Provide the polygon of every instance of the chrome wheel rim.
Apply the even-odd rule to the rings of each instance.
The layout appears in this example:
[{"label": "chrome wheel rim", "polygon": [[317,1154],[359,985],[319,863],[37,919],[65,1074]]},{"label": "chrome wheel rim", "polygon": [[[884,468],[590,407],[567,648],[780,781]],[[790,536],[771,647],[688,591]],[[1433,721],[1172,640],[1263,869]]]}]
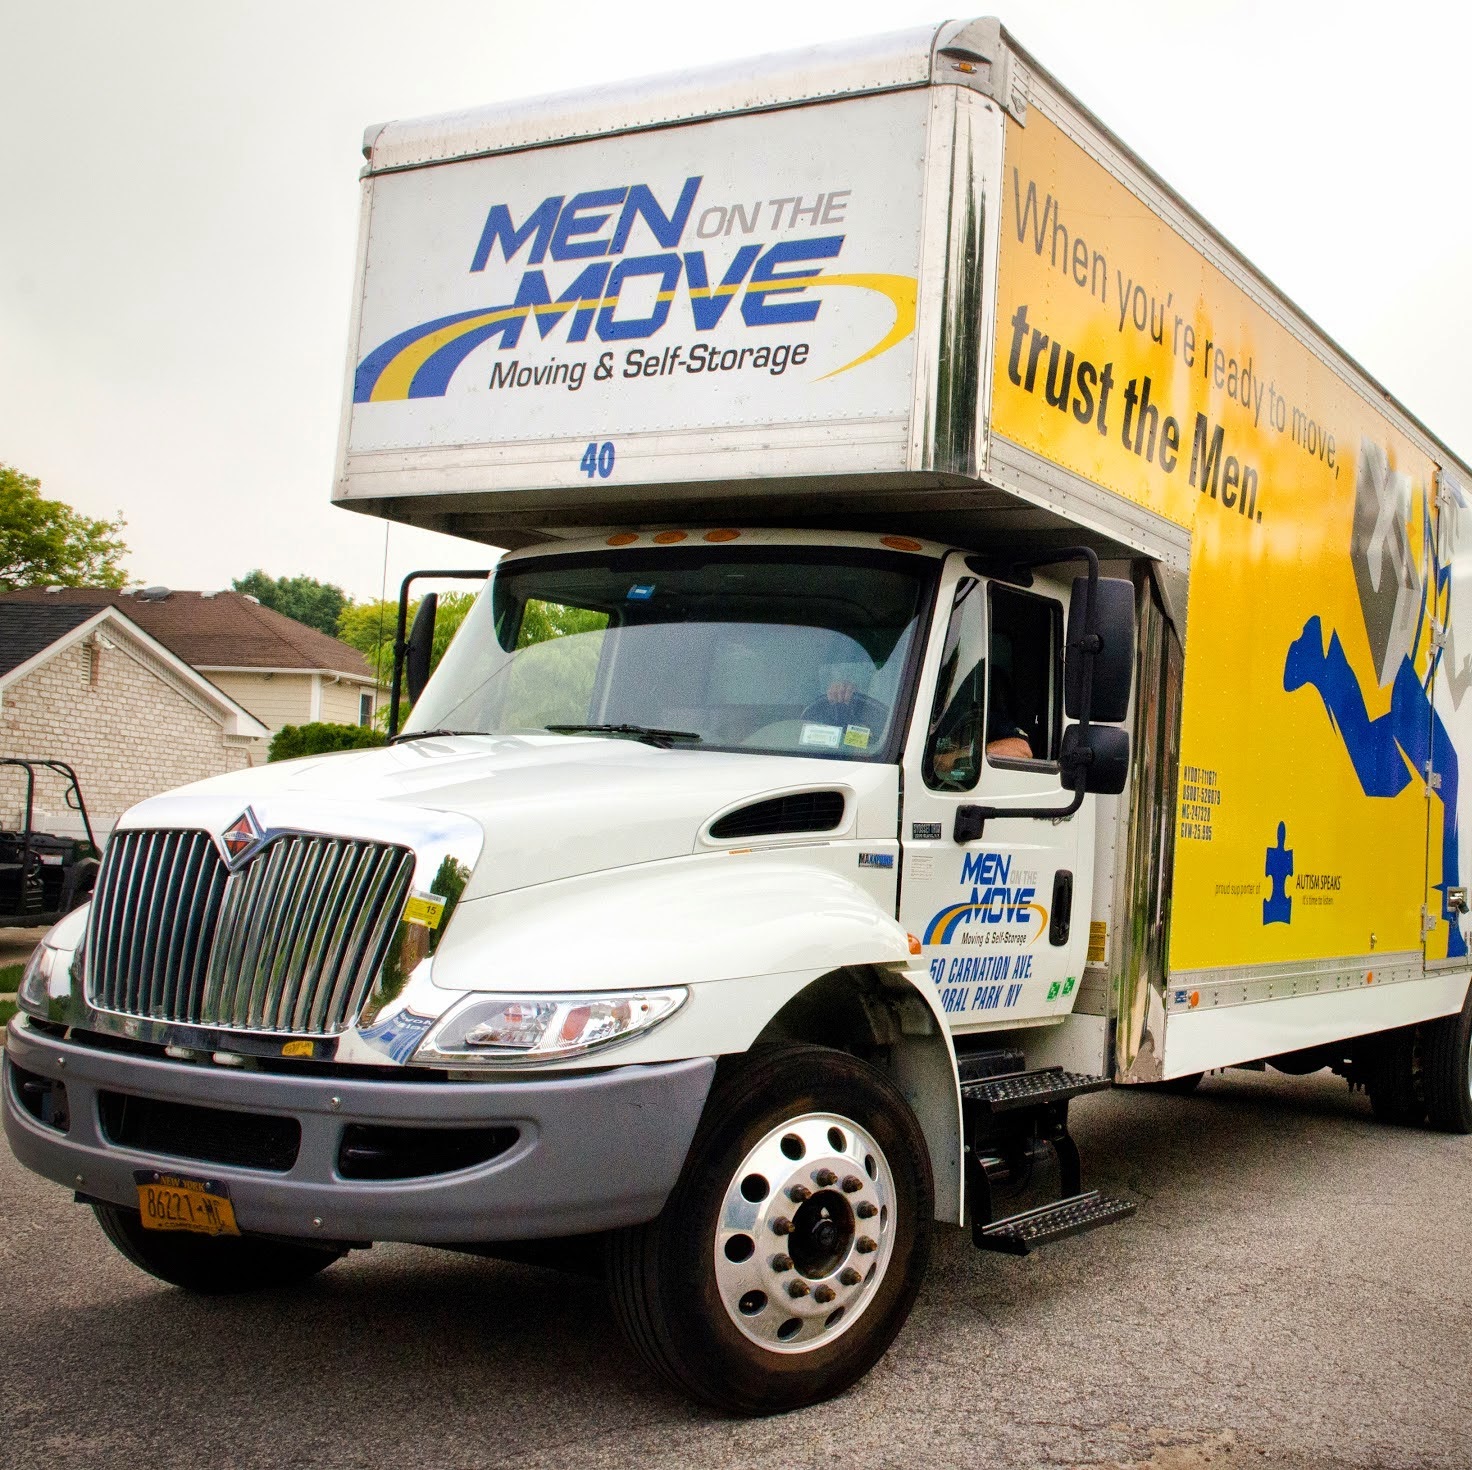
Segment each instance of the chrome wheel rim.
[{"label": "chrome wheel rim", "polygon": [[893,1175],[883,1152],[870,1133],[845,1116],[815,1112],[792,1119],[771,1130],[747,1154],[728,1183],[721,1205],[713,1249],[717,1288],[728,1316],[743,1336],[770,1352],[789,1354],[810,1351],[834,1340],[858,1321],[875,1296],[891,1259],[897,1223]]}]

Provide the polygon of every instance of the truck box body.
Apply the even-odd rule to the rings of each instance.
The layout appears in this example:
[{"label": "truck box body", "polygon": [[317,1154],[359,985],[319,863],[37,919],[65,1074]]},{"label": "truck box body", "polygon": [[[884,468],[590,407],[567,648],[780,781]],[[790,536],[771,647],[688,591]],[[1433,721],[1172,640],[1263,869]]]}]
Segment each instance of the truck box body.
[{"label": "truck box body", "polygon": [[1244,1063],[1343,1073],[1384,1117],[1472,1134],[1468,801],[1458,763],[1472,752],[1472,475],[990,21],[972,21],[649,82],[375,129],[367,137],[358,279],[335,499],[341,505],[509,548],[431,675],[435,605],[426,597],[403,643],[413,710],[392,744],[241,772],[139,804],[118,824],[90,902],[53,929],[24,975],[4,1057],[6,1134],[21,1161],[90,1202],[117,1248],[162,1279],[208,1291],[298,1281],[358,1244],[391,1239],[582,1261],[595,1234],[621,1324],[648,1364],[680,1388],[737,1413],[791,1408],[842,1392],[888,1348],[917,1295],[934,1222],[969,1225],[976,1246],[1014,1254],[1125,1217],[1135,1206],[1084,1188],[1068,1102],[1117,1081],[1191,1088],[1205,1071]]},{"label": "truck box body", "polygon": [[1466,818],[1456,759],[1472,745],[1472,615],[1452,595],[1472,534],[1465,468],[991,22],[972,22],[695,78],[680,91],[646,85],[381,129],[369,139],[360,294],[338,503],[510,545],[600,524],[718,522],[882,526],[1016,556],[1081,537],[1135,568],[1142,620],[1134,780],[1119,802],[1101,801],[1092,940],[1079,1010],[1123,1018],[1115,1061],[1121,1077],[1173,1075],[1262,1055],[1264,1025],[1287,1050],[1453,1008],[1465,981]]}]

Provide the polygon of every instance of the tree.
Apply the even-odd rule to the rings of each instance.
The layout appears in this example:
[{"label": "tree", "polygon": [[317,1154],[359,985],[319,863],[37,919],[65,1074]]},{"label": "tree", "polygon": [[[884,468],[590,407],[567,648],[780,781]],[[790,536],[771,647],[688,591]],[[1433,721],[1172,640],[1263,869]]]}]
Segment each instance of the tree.
[{"label": "tree", "polygon": [[231,583],[235,591],[255,597],[261,604],[336,638],[339,619],[351,602],[340,587],[306,576],[273,578],[260,569],[255,569]]},{"label": "tree", "polygon": [[121,560],[129,551],[119,535],[125,523],[121,517],[111,522],[84,516],[62,501],[44,499],[40,494],[40,481],[0,463],[0,592],[45,585],[122,587],[127,579]]}]

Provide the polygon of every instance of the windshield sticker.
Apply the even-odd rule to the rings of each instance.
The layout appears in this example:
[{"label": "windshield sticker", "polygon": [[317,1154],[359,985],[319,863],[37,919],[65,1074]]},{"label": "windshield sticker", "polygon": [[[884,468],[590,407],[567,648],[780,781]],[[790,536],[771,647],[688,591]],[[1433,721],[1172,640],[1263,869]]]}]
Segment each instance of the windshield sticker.
[{"label": "windshield sticker", "polygon": [[871,736],[871,730],[867,727],[855,725],[848,725],[845,730],[842,743],[846,746],[858,749],[867,749]]},{"label": "windshield sticker", "polygon": [[819,746],[827,748],[839,748],[843,733],[842,728],[838,726],[813,723],[803,723],[800,735],[800,744],[807,746]]},{"label": "windshield sticker", "polygon": [[651,600],[656,589],[653,584],[636,584],[631,586],[626,596],[626,600]]}]

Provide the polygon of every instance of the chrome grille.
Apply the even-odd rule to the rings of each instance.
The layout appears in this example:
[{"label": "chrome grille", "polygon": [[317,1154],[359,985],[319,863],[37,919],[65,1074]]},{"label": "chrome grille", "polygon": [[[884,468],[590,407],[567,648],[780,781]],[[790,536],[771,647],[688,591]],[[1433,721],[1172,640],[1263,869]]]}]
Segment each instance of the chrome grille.
[{"label": "chrome grille", "polygon": [[100,871],[88,930],[87,989],[94,1006],[127,1015],[207,1026],[322,1036],[343,1031],[356,1015],[384,962],[408,892],[415,859],[399,846],[293,833],[275,838],[241,870],[231,875],[208,833],[185,831],[123,831],[114,834]]}]

